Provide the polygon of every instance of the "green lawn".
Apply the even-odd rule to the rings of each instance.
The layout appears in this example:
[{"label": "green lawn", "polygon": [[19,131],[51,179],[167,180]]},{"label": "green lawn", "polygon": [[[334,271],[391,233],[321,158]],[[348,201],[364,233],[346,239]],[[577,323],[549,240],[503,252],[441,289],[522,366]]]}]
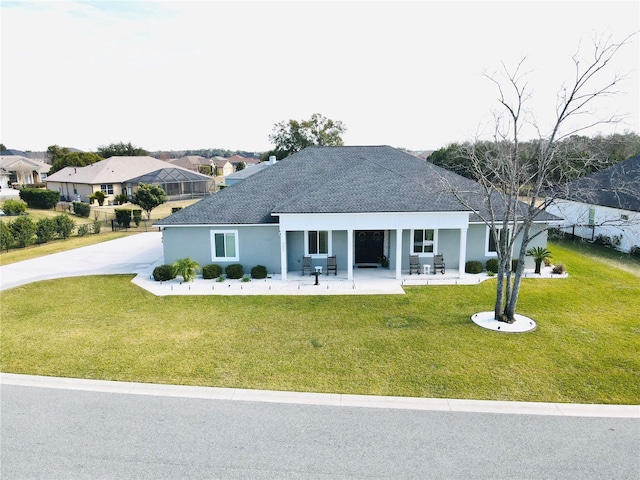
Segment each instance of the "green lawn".
[{"label": "green lawn", "polygon": [[130,275],[75,278],[42,282],[1,292],[0,366],[3,372],[192,385],[361,394],[533,401],[627,404],[640,404],[640,277],[588,256],[599,252],[576,253],[571,243],[549,243],[555,262],[564,262],[571,276],[567,279],[525,279],[518,312],[536,319],[540,328],[528,334],[507,334],[481,329],[469,321],[472,313],[492,309],[495,280],[472,286],[437,286],[409,287],[405,296],[188,296],[156,297],[130,283]]}]

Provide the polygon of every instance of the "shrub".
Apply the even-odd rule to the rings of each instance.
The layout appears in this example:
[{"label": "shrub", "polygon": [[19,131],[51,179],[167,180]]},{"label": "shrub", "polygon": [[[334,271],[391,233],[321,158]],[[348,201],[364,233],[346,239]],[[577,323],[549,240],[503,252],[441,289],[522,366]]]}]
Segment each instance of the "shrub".
[{"label": "shrub", "polygon": [[101,230],[101,223],[99,220],[95,219],[92,223],[92,230],[94,234],[99,234]]},{"label": "shrub", "polygon": [[126,228],[129,228],[131,222],[132,214],[132,209],[115,209],[115,219],[119,226]]},{"label": "shrub", "polygon": [[13,239],[14,244],[18,247],[24,247],[33,243],[33,239],[36,229],[35,223],[28,216],[20,216],[10,223],[9,226]]},{"label": "shrub", "polygon": [[614,247],[620,245],[622,239],[621,235],[616,236],[612,236],[601,234],[599,234],[594,238],[593,243],[609,247]]},{"label": "shrub", "polygon": [[114,202],[118,205],[122,205],[128,202],[128,197],[126,194],[122,193],[114,196]]},{"label": "shrub", "polygon": [[562,274],[566,272],[565,266],[564,265],[560,263],[560,264],[555,265],[552,270],[552,273],[555,274]]},{"label": "shrub", "polygon": [[261,265],[257,265],[251,269],[251,278],[258,279],[263,279],[267,277],[267,269],[265,266]]},{"label": "shrub", "polygon": [[241,281],[247,283],[245,282],[250,282],[251,280],[251,278],[246,276],[243,276],[241,280]]},{"label": "shrub", "polygon": [[155,281],[167,281],[172,279],[176,277],[175,271],[173,265],[169,265],[165,264],[154,268],[153,273],[153,277]]},{"label": "shrub", "polygon": [[64,214],[60,214],[54,217],[56,224],[56,232],[60,238],[65,239],[69,238],[75,226],[75,222],[68,216]]},{"label": "shrub", "polygon": [[498,261],[496,258],[492,258],[486,261],[486,268],[487,272],[492,272],[497,273],[498,271],[498,265],[499,267]]},{"label": "shrub", "polygon": [[73,202],[73,210],[75,214],[84,218],[88,218],[90,214],[91,210],[91,208],[89,204],[81,202]]},{"label": "shrub", "polygon": [[225,271],[227,278],[232,279],[239,279],[243,277],[244,276],[244,272],[243,267],[241,264],[229,264],[225,269]]},{"label": "shrub", "polygon": [[8,251],[11,247],[13,243],[13,237],[10,229],[7,223],[3,222],[0,222],[0,250],[4,250]]},{"label": "shrub", "polygon": [[195,261],[187,257],[182,259],[176,260],[173,265],[175,274],[182,276],[183,280],[187,282],[194,280],[196,276],[196,271],[199,270],[199,264]]},{"label": "shrub", "polygon": [[544,247],[539,246],[537,247],[531,247],[526,251],[526,255],[533,257],[535,264],[535,269],[534,274],[541,274],[541,266],[543,262],[550,262],[549,258],[553,258],[551,252]]},{"label": "shrub", "polygon": [[89,227],[87,224],[83,224],[79,226],[77,230],[77,235],[80,237],[82,237],[88,234],[89,232]]},{"label": "shrub", "polygon": [[142,215],[142,210],[138,209],[134,209],[133,211],[132,209],[133,219],[136,226],[137,227],[139,226],[141,221]]},{"label": "shrub", "polygon": [[21,199],[25,201],[30,208],[43,209],[54,209],[60,198],[59,192],[50,190],[33,188],[25,188],[20,190],[19,194]]},{"label": "shrub", "polygon": [[629,252],[630,256],[634,256],[632,257],[639,256],[640,258],[640,246],[636,245],[635,245],[631,247]]},{"label": "shrub", "polygon": [[24,201],[9,199],[3,203],[2,209],[6,215],[13,216],[21,215],[26,211],[27,205]]},{"label": "shrub", "polygon": [[465,272],[468,273],[473,274],[477,274],[482,272],[482,262],[478,261],[467,261],[465,265]]},{"label": "shrub", "polygon": [[56,231],[56,221],[52,218],[41,218],[36,224],[36,229],[35,233],[39,244],[46,243],[54,238]]},{"label": "shrub", "polygon": [[202,268],[203,279],[212,279],[219,278],[222,274],[222,267],[217,264],[208,264]]},{"label": "shrub", "polygon": [[97,191],[93,193],[92,197],[96,199],[99,205],[99,206],[103,206],[106,197],[106,193],[102,191]]}]

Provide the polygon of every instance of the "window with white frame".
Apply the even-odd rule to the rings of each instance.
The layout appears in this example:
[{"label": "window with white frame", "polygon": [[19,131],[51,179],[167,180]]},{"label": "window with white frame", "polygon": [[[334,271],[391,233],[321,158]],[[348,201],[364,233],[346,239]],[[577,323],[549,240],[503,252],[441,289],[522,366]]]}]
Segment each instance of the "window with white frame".
[{"label": "window with white frame", "polygon": [[[489,256],[493,256],[497,255],[497,250],[498,250],[496,242],[491,228],[487,226],[486,254]],[[502,243],[504,240],[505,231],[501,228],[497,228],[500,243]],[[506,234],[508,235],[510,231],[507,228]]]},{"label": "window with white frame", "polygon": [[102,191],[106,193],[106,194],[113,195],[114,191],[113,186],[113,184],[101,184],[100,189]]},{"label": "window with white frame", "polygon": [[328,255],[330,250],[329,241],[329,231],[306,231],[307,237],[307,243],[306,241],[307,249],[306,255]]},{"label": "window with white frame", "polygon": [[239,261],[238,242],[238,231],[211,231],[212,259],[214,261]]},{"label": "window with white frame", "polygon": [[422,230],[413,230],[413,236],[412,253],[416,254],[433,254],[435,250],[436,236],[436,231],[433,229],[426,229]]}]

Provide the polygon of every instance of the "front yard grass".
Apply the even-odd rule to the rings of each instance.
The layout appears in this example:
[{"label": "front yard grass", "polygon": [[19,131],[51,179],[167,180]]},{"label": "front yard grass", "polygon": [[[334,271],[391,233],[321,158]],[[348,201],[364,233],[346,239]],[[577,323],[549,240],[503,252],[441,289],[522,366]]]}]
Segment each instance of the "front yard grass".
[{"label": "front yard grass", "polygon": [[525,334],[505,334],[482,329],[469,320],[474,312],[492,310],[495,280],[472,286],[418,286],[406,288],[406,296],[180,296],[156,297],[130,283],[131,275],[84,277],[41,282],[1,292],[0,369],[5,372],[129,381],[242,388],[424,397],[621,404],[640,404],[640,282],[638,276],[574,251],[571,244],[549,243],[554,262],[566,264],[570,277],[566,279],[525,279],[517,311],[538,321],[538,330]]}]

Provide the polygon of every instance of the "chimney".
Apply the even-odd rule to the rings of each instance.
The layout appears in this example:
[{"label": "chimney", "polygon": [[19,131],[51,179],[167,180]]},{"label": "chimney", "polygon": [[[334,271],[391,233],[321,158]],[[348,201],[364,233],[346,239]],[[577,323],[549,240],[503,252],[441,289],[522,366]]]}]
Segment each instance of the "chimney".
[{"label": "chimney", "polygon": [[276,162],[276,156],[272,156],[274,155],[270,156],[269,157],[269,165],[274,165]]}]

